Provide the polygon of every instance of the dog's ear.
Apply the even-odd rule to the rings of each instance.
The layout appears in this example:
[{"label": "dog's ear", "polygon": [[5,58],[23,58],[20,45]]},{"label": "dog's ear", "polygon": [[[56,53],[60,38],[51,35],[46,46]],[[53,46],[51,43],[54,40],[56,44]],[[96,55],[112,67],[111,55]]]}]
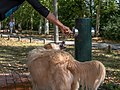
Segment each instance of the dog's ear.
[{"label": "dog's ear", "polygon": [[44,47],[46,49],[52,49],[52,45],[49,43],[47,44],[45,44]]}]

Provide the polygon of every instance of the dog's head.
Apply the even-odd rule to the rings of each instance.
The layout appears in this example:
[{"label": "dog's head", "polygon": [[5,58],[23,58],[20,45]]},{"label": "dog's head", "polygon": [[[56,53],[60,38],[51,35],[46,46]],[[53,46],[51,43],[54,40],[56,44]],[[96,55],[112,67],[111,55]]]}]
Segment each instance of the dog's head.
[{"label": "dog's head", "polygon": [[52,43],[47,43],[49,44],[45,44],[44,47],[46,49],[51,49],[60,50],[60,48],[58,44]]}]

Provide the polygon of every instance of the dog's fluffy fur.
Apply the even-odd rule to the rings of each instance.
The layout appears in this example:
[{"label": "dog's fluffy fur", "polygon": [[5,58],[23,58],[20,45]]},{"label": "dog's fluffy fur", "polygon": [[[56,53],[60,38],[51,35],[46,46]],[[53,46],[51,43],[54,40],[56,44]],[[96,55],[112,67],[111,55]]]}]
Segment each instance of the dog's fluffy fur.
[{"label": "dog's fluffy fur", "polygon": [[57,50],[49,49],[50,50],[42,49],[35,49],[30,52],[29,51],[28,58],[28,66],[32,79],[33,86],[33,90],[78,90],[81,85],[82,90],[97,90],[97,89],[103,80],[104,80],[105,76],[105,69],[104,65],[100,62],[98,61],[94,61],[80,62],[75,60],[70,54],[66,52],[61,50]]}]

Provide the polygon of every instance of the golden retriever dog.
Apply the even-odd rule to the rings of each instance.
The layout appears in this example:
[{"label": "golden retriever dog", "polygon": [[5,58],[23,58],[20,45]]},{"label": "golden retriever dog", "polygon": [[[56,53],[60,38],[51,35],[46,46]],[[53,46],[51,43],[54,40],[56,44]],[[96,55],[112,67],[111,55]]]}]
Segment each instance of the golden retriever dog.
[{"label": "golden retriever dog", "polygon": [[35,49],[29,52],[28,57],[28,63],[27,63],[32,79],[33,90],[77,90],[80,88],[83,90],[97,90],[97,89],[104,80],[105,78],[105,74],[106,74],[104,65],[101,62],[97,61],[92,61],[80,62],[76,60],[72,57],[72,55],[67,52],[61,50],[49,49],[41,49],[37,48],[39,49]]}]

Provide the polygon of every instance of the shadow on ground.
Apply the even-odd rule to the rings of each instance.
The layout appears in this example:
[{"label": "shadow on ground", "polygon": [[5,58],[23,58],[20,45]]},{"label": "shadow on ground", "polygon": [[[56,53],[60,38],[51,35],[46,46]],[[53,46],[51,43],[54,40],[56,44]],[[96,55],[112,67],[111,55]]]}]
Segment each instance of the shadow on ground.
[{"label": "shadow on ground", "polygon": [[[4,85],[3,82],[2,85],[0,84],[3,88],[3,86],[7,86],[8,89],[7,90],[15,90],[13,89],[11,89],[7,85],[9,85],[8,81],[6,80],[11,80],[13,81],[9,81],[13,83],[12,87],[16,88],[15,87],[21,86],[22,85],[17,84],[19,85],[17,86],[16,82],[17,83],[14,79],[17,78],[23,82],[26,79],[30,82],[30,79],[28,71],[26,64],[27,60],[26,61],[26,57],[28,53],[28,52],[37,47],[39,46],[28,46],[24,45],[24,46],[19,45],[19,46],[14,45],[16,43],[13,43],[13,45],[6,45],[2,45],[2,43],[0,43],[0,70],[1,76],[4,76],[5,80],[0,79],[0,82],[2,82],[4,81]],[[114,51],[111,53],[106,53],[106,51],[102,50],[94,49],[96,50],[92,50],[92,59],[94,60],[98,60],[102,62],[105,66],[107,69],[107,73],[105,81],[99,89],[100,90],[120,90],[120,55],[119,51]],[[71,47],[67,47],[66,51],[67,51],[73,55],[74,57],[74,48],[72,45]],[[22,89],[19,90],[31,90],[29,89],[24,89],[27,88],[28,88],[27,83],[26,86],[23,86],[21,87],[25,87]],[[10,78],[11,79],[7,78],[7,75],[9,72]],[[29,82],[29,86],[30,88],[31,86],[31,85]],[[1,89],[0,90],[6,90],[7,89]],[[22,74],[24,76],[19,76]],[[17,74],[18,76],[15,75]],[[26,74],[27,72],[27,76]],[[25,73],[25,77],[24,75]],[[18,89],[15,89],[16,90]],[[23,85],[23,83],[22,84]]]}]

